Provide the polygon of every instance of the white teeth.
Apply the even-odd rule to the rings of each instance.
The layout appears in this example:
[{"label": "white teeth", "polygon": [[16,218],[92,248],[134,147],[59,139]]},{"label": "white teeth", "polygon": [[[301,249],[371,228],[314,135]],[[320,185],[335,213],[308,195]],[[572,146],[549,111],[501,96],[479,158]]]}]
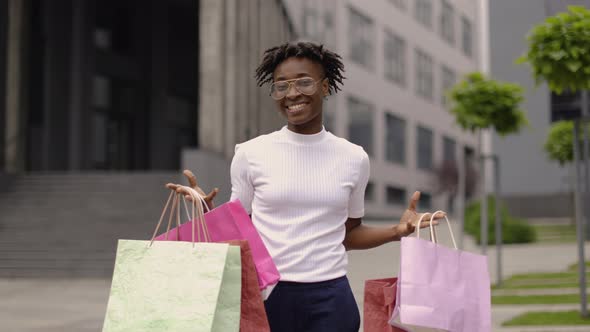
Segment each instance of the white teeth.
[{"label": "white teeth", "polygon": [[291,105],[287,107],[289,111],[298,111],[304,108],[305,106],[305,104],[299,104],[295,105]]}]

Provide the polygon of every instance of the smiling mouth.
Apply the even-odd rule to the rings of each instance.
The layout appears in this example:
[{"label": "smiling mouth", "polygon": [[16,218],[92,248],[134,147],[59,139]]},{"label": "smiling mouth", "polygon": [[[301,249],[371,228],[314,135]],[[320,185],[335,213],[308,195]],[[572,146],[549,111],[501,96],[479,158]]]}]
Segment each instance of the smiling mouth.
[{"label": "smiling mouth", "polygon": [[295,114],[301,112],[307,105],[307,103],[300,103],[298,104],[290,105],[286,107],[286,109],[287,113],[291,114]]}]

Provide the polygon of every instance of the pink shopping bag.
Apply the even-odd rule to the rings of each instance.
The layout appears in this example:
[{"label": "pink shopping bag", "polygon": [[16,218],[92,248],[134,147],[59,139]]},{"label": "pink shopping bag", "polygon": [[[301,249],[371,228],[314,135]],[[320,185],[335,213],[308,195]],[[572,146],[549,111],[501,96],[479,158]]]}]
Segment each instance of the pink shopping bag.
[{"label": "pink shopping bag", "polygon": [[[269,253],[247,213],[238,199],[221,205],[203,215],[211,242],[219,242],[233,240],[247,240],[249,244],[254,261],[258,276],[258,281],[260,289],[264,289],[269,285],[276,284],[281,277]],[[189,221],[179,226],[178,231],[176,228],[169,231],[156,237],[156,240],[187,241],[191,241],[192,222]],[[194,231],[197,238],[200,229],[196,228]]]},{"label": "pink shopping bag", "polygon": [[[406,237],[401,239],[401,257],[394,311],[389,323],[412,331],[417,330],[423,331],[480,332],[486,332],[491,331],[491,310],[490,281],[486,256],[479,255],[463,251],[457,249],[449,221],[445,216],[455,248],[448,248],[433,242],[420,239],[418,226],[415,237]],[[431,238],[435,239],[431,225]],[[433,215],[443,212],[438,210]]]}]

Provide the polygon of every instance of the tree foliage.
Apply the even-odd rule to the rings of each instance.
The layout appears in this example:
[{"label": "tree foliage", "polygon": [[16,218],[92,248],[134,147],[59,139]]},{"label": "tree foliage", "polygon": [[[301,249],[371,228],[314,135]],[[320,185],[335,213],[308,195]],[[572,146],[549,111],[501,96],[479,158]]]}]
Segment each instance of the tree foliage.
[{"label": "tree foliage", "polygon": [[478,72],[474,72],[467,75],[462,81],[458,83],[450,90],[449,95],[452,105],[451,112],[455,115],[457,123],[466,130],[475,131],[479,129],[484,129],[493,128],[498,134],[503,136],[512,133],[518,132],[522,127],[528,123],[525,113],[518,107],[523,100],[523,88],[517,84],[497,81],[487,78],[482,74]]},{"label": "tree foliage", "polygon": [[[558,121],[552,125],[549,131],[548,136],[544,145],[544,148],[548,155],[549,159],[559,162],[561,166],[574,161],[573,155],[573,131],[574,121]],[[583,128],[580,128],[579,140],[580,146],[583,150]],[[588,125],[586,130],[590,131],[590,125]]]},{"label": "tree foliage", "polygon": [[560,95],[565,89],[573,91],[590,89],[590,11],[582,6],[569,6],[568,11],[548,18],[542,23],[531,29],[527,38],[528,42],[528,50],[524,55],[517,59],[517,63],[529,63],[533,71],[533,76],[537,85],[546,80],[550,89]]}]

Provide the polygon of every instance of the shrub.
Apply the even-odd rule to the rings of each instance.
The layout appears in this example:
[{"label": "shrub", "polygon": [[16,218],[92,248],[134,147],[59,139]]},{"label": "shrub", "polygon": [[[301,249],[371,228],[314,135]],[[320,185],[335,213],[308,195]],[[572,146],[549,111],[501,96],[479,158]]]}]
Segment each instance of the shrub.
[{"label": "shrub", "polygon": [[[536,233],[534,228],[521,219],[510,216],[506,207],[501,205],[500,212],[502,227],[502,243],[506,244],[517,243],[529,243],[536,241]],[[480,217],[481,205],[479,201],[476,201],[467,206],[465,212],[465,232],[475,237],[477,244],[481,244],[481,232]],[[495,244],[495,200],[492,196],[488,196],[488,244]]]}]

